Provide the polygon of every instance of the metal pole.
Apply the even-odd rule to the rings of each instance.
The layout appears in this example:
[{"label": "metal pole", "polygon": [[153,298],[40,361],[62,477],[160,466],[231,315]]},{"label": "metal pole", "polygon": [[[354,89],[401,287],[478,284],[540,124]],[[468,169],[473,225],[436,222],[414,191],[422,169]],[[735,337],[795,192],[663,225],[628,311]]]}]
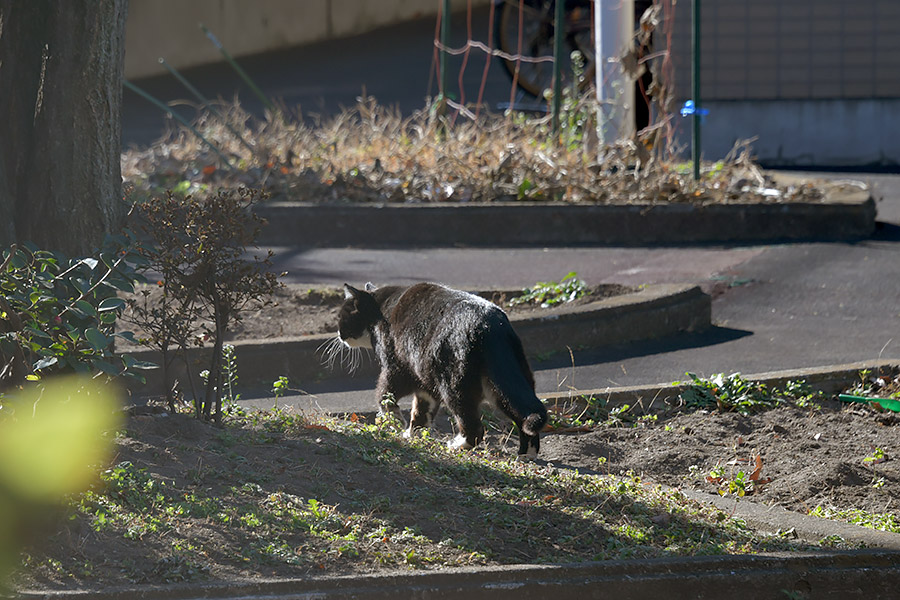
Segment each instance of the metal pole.
[{"label": "metal pole", "polygon": [[443,0],[442,4],[440,37],[442,46],[440,56],[440,93],[443,106],[445,103],[447,95],[447,83],[448,79],[447,70],[447,60],[449,44],[450,26],[450,0]]},{"label": "metal pole", "polygon": [[174,111],[168,106],[145,91],[127,80],[122,81],[124,87],[136,93],[156,106],[174,118],[187,128],[198,138],[217,154],[232,172],[236,170],[227,157],[213,144],[207,139],[183,117]]},{"label": "metal pole", "polygon": [[565,0],[556,0],[555,4],[554,19],[554,51],[553,74],[553,91],[551,112],[552,116],[552,128],[554,133],[559,133],[562,90],[562,64],[563,42],[565,23]]},{"label": "metal pole", "polygon": [[276,111],[274,105],[262,91],[253,81],[228,52],[211,31],[201,22],[200,27],[206,36],[219,51],[229,64],[260,100],[268,110],[275,114]]},{"label": "metal pole", "polygon": [[701,0],[692,0],[692,18],[693,22],[692,39],[692,93],[694,105],[692,136],[692,153],[693,179],[697,182],[700,178],[701,138],[701,116],[700,112],[701,106],[700,75],[701,35],[700,19],[701,15]]},{"label": "metal pole", "polygon": [[605,144],[605,131],[604,112],[605,92],[603,46],[602,47],[603,39],[602,31],[603,19],[603,0],[594,0],[594,15],[595,57],[594,61],[595,75],[595,84],[597,104],[597,132],[600,149]]},{"label": "metal pole", "polygon": [[243,145],[249,149],[252,154],[256,155],[256,149],[248,143],[234,127],[213,107],[211,102],[195,87],[174,67],[169,64],[162,57],[157,60],[199,101],[214,115],[221,120],[223,124]]}]

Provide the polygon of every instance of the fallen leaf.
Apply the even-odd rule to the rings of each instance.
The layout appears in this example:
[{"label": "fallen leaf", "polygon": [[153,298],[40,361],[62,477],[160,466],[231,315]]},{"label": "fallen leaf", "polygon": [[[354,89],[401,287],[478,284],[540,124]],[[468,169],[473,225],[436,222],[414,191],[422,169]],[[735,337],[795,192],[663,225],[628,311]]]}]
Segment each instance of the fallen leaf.
[{"label": "fallen leaf", "polygon": [[203,168],[202,171],[203,174],[208,176],[214,174],[217,168],[213,165],[208,165]]},{"label": "fallen leaf", "polygon": [[756,455],[755,462],[756,466],[753,472],[750,474],[749,479],[751,481],[758,481],[760,477],[761,472],[763,463],[760,455]]}]

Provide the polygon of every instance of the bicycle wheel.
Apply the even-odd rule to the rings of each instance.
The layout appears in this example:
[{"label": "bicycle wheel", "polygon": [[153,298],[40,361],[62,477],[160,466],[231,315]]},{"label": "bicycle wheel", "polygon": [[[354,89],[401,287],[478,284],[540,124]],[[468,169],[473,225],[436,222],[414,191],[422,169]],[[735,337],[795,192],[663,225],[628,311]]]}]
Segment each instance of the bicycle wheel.
[{"label": "bicycle wheel", "polygon": [[[552,57],[555,31],[554,22],[555,0],[504,0],[498,3],[495,19],[495,36],[499,49],[508,55],[520,55],[531,58]],[[588,72],[593,72],[593,52],[591,44],[591,19],[589,6],[581,6],[582,2],[567,3],[565,40],[562,64],[564,82],[570,82],[573,76],[570,55],[571,51],[577,49],[584,55]],[[500,58],[510,76],[515,79],[519,88],[535,97],[542,98],[544,90],[552,88],[553,78],[553,61],[534,62],[510,60]],[[519,71],[516,79],[517,63]]]}]

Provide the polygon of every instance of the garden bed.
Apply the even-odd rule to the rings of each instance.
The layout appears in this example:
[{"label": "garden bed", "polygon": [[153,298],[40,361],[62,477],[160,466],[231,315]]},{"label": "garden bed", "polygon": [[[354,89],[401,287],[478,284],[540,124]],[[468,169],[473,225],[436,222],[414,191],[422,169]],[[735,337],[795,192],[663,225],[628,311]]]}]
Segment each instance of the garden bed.
[{"label": "garden bed", "polygon": [[[858,546],[858,541],[830,537],[819,540],[798,539],[794,531],[764,532],[732,518],[729,510],[694,501],[677,489],[719,491],[737,503],[750,501],[783,506],[805,513],[869,522],[896,532],[900,477],[895,457],[900,447],[900,420],[895,414],[808,394],[800,385],[773,395],[771,406],[741,404],[750,415],[696,407],[697,396],[682,394],[683,406],[645,414],[596,406],[577,418],[555,409],[552,430],[543,436],[541,459],[534,463],[512,461],[513,436],[504,424],[491,421],[485,444],[473,451],[449,451],[440,419],[437,430],[406,441],[391,421],[372,424],[356,414],[343,419],[283,411],[245,413],[234,407],[222,428],[183,415],[132,416],[116,440],[116,457],[92,491],[70,500],[59,532],[28,550],[19,585],[46,588],[89,588],[120,584],[250,580],[266,578],[370,573],[395,569],[430,570],[451,566],[545,563],[708,554],[738,554]],[[742,470],[747,475],[741,488],[732,485]]]}]

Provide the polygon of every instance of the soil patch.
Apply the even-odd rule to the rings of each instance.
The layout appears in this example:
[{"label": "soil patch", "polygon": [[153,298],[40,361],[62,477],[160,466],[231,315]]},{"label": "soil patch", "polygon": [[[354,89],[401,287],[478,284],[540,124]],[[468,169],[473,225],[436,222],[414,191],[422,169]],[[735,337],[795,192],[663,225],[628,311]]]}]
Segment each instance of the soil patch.
[{"label": "soil patch", "polygon": [[[316,288],[285,286],[276,292],[271,305],[245,310],[242,319],[231,326],[227,337],[227,341],[292,337],[337,332],[337,311],[344,300],[343,291],[338,288]],[[546,308],[531,304],[510,305],[510,300],[519,295],[522,291],[480,291],[476,293],[500,306],[513,318],[552,314],[609,297],[633,292],[637,288],[615,284],[602,284],[591,287],[587,294],[571,302]],[[120,350],[133,350],[138,347],[122,340]],[[135,331],[136,337],[140,338],[142,334],[139,329],[126,324],[125,328]],[[151,296],[159,292],[152,286],[148,286]]]},{"label": "soil patch", "polygon": [[[280,411],[232,415],[223,428],[182,415],[133,416],[116,439],[117,454],[93,490],[72,499],[44,547],[30,547],[18,583],[21,589],[94,588],[122,585],[367,573],[386,570],[426,570],[450,566],[564,562],[687,555],[736,554],[813,549],[813,544],[757,533],[719,509],[697,503],[680,494],[645,485],[639,478],[582,474],[545,463],[516,462],[505,447],[508,432],[493,430],[482,448],[462,452],[449,450],[441,432],[405,440],[390,424],[366,425],[360,419],[344,421]],[[559,455],[560,446],[584,444],[591,437],[547,435],[548,459]],[[580,460],[596,462],[597,453],[582,445]]]},{"label": "soil patch", "polygon": [[[656,420],[642,420],[632,427],[602,427],[590,432],[547,436],[541,446],[545,459],[574,467],[618,473],[630,471],[660,484],[738,496],[727,484],[741,480],[739,473],[744,472],[747,486],[745,498],[768,505],[777,505],[806,514],[820,506],[826,511],[860,510],[870,513],[891,513],[900,521],[900,415],[830,400],[805,408],[789,405],[750,416],[706,410],[658,415]],[[757,483],[748,478],[760,467]]]}]

